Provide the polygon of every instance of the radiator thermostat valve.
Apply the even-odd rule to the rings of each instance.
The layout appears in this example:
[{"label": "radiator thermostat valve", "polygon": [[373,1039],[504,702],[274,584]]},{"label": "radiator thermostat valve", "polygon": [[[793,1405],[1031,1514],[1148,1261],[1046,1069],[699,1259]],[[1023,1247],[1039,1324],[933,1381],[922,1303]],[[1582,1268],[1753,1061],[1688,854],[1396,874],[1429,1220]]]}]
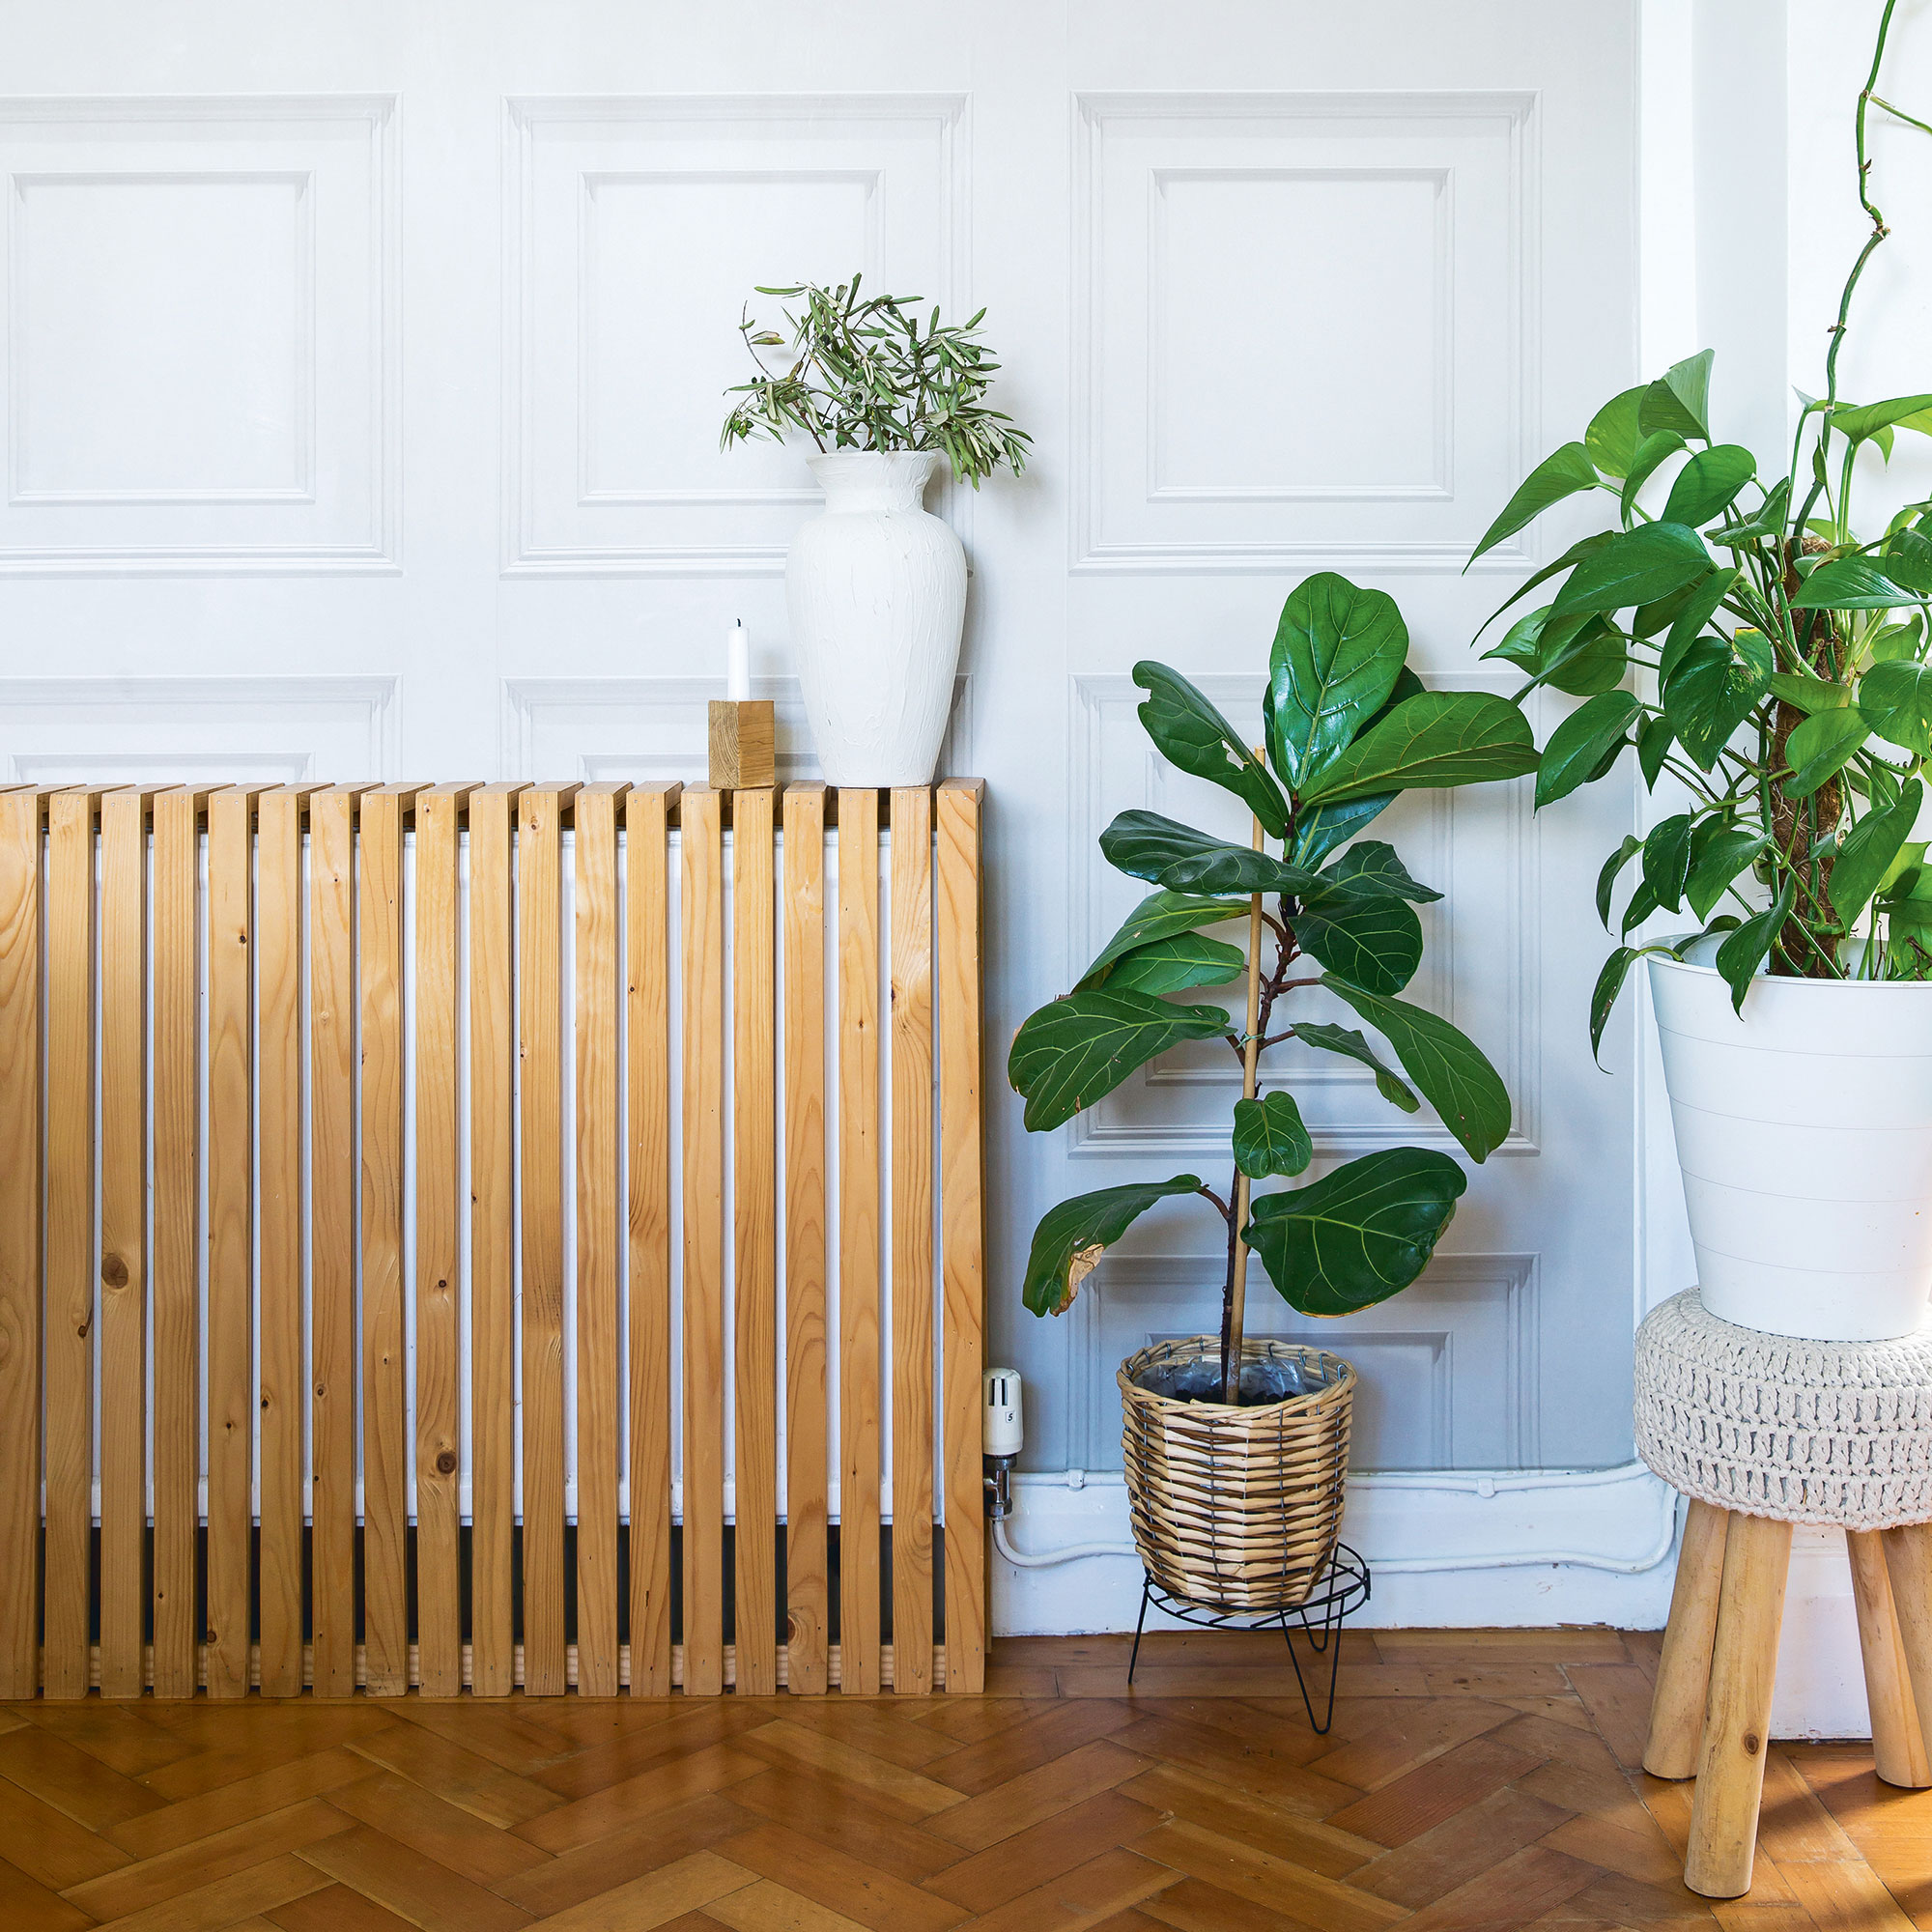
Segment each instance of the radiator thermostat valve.
[{"label": "radiator thermostat valve", "polygon": [[990,1368],[982,1375],[982,1452],[985,1463],[985,1486],[989,1515],[997,1522],[1011,1511],[1011,1470],[1024,1442],[1022,1381],[1017,1372],[1005,1368]]}]

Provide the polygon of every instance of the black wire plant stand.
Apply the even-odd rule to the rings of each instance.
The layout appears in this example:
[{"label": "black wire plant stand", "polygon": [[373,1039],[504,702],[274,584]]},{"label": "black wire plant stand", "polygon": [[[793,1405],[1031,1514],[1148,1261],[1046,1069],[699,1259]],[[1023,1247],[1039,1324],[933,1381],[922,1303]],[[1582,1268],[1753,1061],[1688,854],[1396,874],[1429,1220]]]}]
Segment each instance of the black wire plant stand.
[{"label": "black wire plant stand", "polygon": [[[1345,1619],[1369,1602],[1373,1577],[1364,1559],[1349,1546],[1337,1542],[1308,1594],[1292,1604],[1233,1606],[1202,1604],[1177,1597],[1155,1582],[1144,1566],[1144,1586],[1127,1680],[1132,1684],[1150,1605],[1184,1623],[1201,1628],[1248,1631],[1280,1628],[1312,1728],[1319,1735],[1326,1735],[1332,1722],[1340,1654],[1339,1636]],[[1297,1656],[1293,1638],[1298,1626],[1318,1657],[1327,1658],[1328,1678],[1323,1715],[1318,1721],[1308,1678]]]}]

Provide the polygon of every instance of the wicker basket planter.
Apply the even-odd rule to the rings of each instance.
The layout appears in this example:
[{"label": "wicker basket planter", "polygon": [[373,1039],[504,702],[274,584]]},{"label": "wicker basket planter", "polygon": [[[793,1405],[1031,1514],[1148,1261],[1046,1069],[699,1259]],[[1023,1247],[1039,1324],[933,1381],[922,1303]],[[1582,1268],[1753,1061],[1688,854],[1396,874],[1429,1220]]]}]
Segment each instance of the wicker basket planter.
[{"label": "wicker basket planter", "polygon": [[1265,1339],[1245,1341],[1243,1362],[1290,1358],[1322,1375],[1324,1387],[1273,1405],[1241,1407],[1173,1400],[1138,1386],[1135,1378],[1159,1364],[1219,1355],[1218,1338],[1205,1336],[1157,1343],[1126,1359],[1116,1376],[1122,1396],[1124,1470],[1134,1540],[1153,1584],[1190,1603],[1247,1608],[1293,1608],[1308,1597],[1336,1545],[1343,1509],[1355,1372],[1348,1362],[1326,1351]]}]

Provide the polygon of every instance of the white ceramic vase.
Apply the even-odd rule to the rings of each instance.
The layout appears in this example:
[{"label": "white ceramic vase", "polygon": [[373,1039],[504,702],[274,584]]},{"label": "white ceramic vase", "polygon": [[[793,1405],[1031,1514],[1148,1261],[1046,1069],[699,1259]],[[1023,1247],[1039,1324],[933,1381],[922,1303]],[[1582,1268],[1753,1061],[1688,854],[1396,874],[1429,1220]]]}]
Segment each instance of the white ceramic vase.
[{"label": "white ceramic vase", "polygon": [[952,708],[968,575],[963,550],[952,527],[923,508],[923,494],[941,458],[936,452],[892,453],[842,450],[809,458],[809,466],[826,494],[826,510],[801,526],[790,548],[785,573],[791,641],[824,780],[830,784],[871,787],[924,784],[932,779]]},{"label": "white ceramic vase", "polygon": [[1733,1012],[1728,985],[1712,967],[1652,957],[1651,984],[1704,1307],[1724,1321],[1776,1334],[1830,1341],[1889,1340],[1915,1331],[1924,1319],[1932,1281],[1932,986],[1908,982],[1848,982],[1760,977],[1748,988],[1741,1017]]}]

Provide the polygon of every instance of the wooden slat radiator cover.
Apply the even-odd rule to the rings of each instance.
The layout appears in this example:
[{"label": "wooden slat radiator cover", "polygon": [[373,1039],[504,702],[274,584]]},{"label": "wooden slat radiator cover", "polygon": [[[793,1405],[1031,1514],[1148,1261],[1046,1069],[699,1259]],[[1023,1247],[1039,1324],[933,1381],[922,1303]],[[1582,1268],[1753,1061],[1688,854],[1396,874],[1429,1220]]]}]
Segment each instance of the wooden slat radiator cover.
[{"label": "wooden slat radiator cover", "polygon": [[556,784],[0,789],[0,1695],[476,1694],[980,1690],[987,1633],[979,1415],[983,1304],[980,783],[955,781],[892,792]]}]

